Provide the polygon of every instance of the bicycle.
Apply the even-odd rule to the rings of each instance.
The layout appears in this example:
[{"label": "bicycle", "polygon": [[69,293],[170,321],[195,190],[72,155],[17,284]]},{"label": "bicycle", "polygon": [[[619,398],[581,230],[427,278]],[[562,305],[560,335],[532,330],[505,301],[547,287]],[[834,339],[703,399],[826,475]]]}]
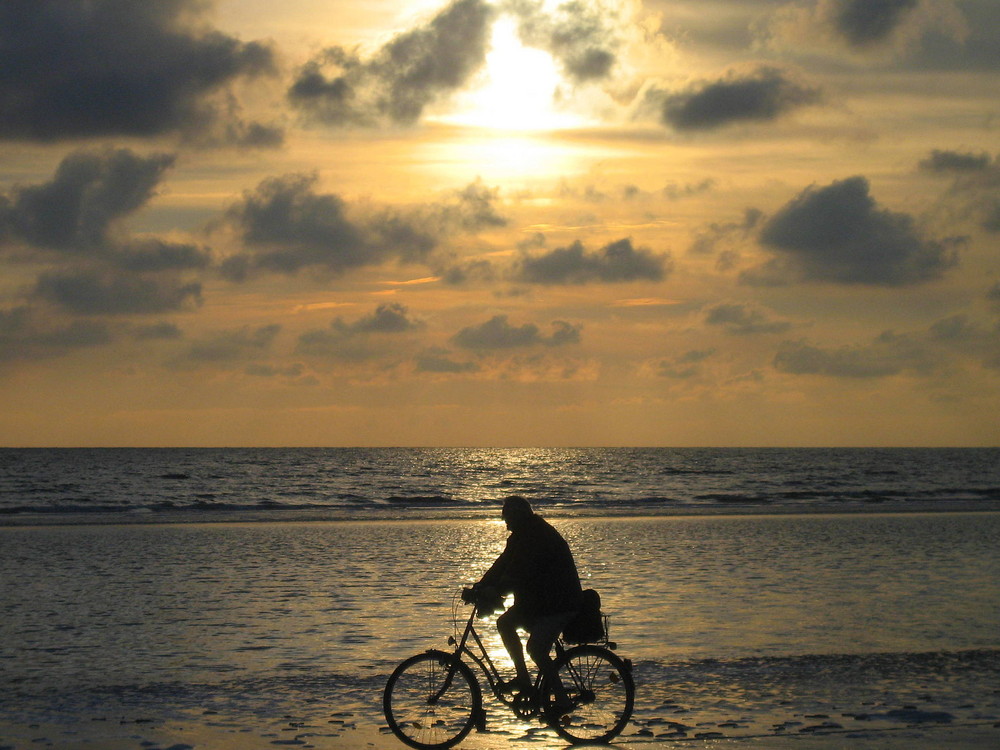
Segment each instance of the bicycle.
[{"label": "bicycle", "polygon": [[[623,730],[632,715],[635,689],[631,662],[613,653],[617,645],[607,639],[607,620],[604,616],[604,635],[599,642],[571,645],[558,638],[554,644],[555,656],[550,675],[538,675],[531,690],[519,692],[509,689],[475,628],[476,615],[489,616],[494,610],[492,606],[482,608],[476,602],[460,637],[450,636],[448,642],[453,651],[430,649],[402,661],[389,677],[383,695],[383,710],[390,729],[404,743],[419,750],[449,748],[461,742],[474,727],[481,732],[486,731],[486,718],[481,687],[469,663],[479,668],[494,696],[523,720],[540,719],[570,743],[607,743]],[[550,686],[553,678],[560,679],[570,699],[569,706],[557,702]]]}]

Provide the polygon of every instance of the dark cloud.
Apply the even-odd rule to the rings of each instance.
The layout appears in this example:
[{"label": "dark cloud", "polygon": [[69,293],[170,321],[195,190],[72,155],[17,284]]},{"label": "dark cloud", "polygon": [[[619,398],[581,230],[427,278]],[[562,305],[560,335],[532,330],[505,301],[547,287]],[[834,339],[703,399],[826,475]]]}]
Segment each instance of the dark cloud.
[{"label": "dark cloud", "polygon": [[934,150],[927,159],[920,162],[919,166],[922,170],[933,174],[950,176],[953,180],[947,197],[958,205],[958,216],[971,219],[987,232],[1000,232],[1000,157],[992,158],[987,154],[938,150]]},{"label": "dark cloud", "polygon": [[[206,4],[201,0],[162,0],[155,2],[128,2],[112,0],[4,0],[0,8],[0,138],[46,141],[71,138],[117,136],[152,136],[175,131],[195,136],[226,126],[227,108],[211,101],[237,78],[271,72],[273,57],[267,46],[257,42],[245,43],[204,26],[201,16]],[[238,123],[244,141],[260,139],[266,126]]]},{"label": "dark cloud", "polygon": [[444,196],[440,202],[401,208],[349,205],[336,194],[315,192],[316,175],[292,174],[266,179],[227,211],[226,220],[236,228],[248,252],[228,258],[222,265],[222,275],[234,281],[243,281],[255,270],[293,274],[305,268],[318,268],[337,273],[394,260],[423,263],[446,235],[505,225],[506,221],[496,210],[497,191],[476,182]]},{"label": "dark cloud", "polygon": [[185,355],[185,359],[192,362],[235,362],[256,359],[265,354],[281,330],[281,326],[276,323],[252,329],[248,327],[227,331],[219,332],[198,341],[192,342]]},{"label": "dark cloud", "polygon": [[84,269],[45,272],[39,276],[34,292],[35,297],[55,304],[72,312],[85,315],[114,315],[159,313],[201,305],[201,285],[195,282],[185,283],[172,278],[161,279]]},{"label": "dark cloud", "polygon": [[362,230],[346,217],[344,203],[337,195],[314,193],[315,175],[293,175],[265,179],[255,189],[244,194],[243,200],[228,211],[228,218],[236,224],[246,245],[253,249],[252,260],[255,266],[273,271],[293,273],[306,266],[317,265],[338,271],[377,262],[375,250],[366,244]]},{"label": "dark cloud", "polygon": [[497,277],[497,272],[490,260],[478,259],[477,260],[457,262],[437,271],[443,282],[449,285],[459,285],[474,282],[486,283],[493,282]]},{"label": "dark cloud", "polygon": [[879,207],[869,193],[869,182],[863,177],[857,175],[821,188],[809,187],[775,214],[763,227],[760,237],[762,243],[780,254],[778,259],[763,267],[744,274],[742,280],[748,283],[765,283],[769,276],[801,277],[807,280],[842,283],[896,286],[920,283],[938,278],[958,262],[951,241],[935,241],[922,236],[911,216]]},{"label": "dark cloud", "polygon": [[111,241],[109,234],[115,222],[144,206],[151,198],[164,173],[174,162],[174,156],[163,154],[140,156],[127,149],[100,151],[77,151],[64,158],[50,182],[12,189],[4,207],[0,204],[0,239],[18,240],[35,247],[69,251],[100,250]]},{"label": "dark cloud", "polygon": [[671,183],[665,186],[662,190],[663,196],[672,201],[694,196],[710,191],[715,187],[717,181],[713,178],[706,178],[698,182],[682,184],[675,183]]},{"label": "dark cloud", "polygon": [[380,304],[374,312],[349,322],[339,317],[333,320],[328,328],[306,331],[299,336],[296,352],[303,355],[348,360],[358,360],[370,357],[374,351],[371,347],[372,338],[388,334],[397,334],[413,332],[424,327],[423,321],[413,317],[408,308],[398,303]]},{"label": "dark cloud", "polygon": [[169,242],[155,237],[130,240],[113,248],[107,255],[112,264],[124,270],[140,272],[151,272],[175,270],[204,269],[211,264],[211,256],[208,249],[191,244]]},{"label": "dark cloud", "polygon": [[617,61],[616,50],[620,43],[615,26],[615,10],[600,3],[570,0],[552,8],[545,8],[541,0],[507,0],[502,6],[504,10],[511,12],[518,18],[518,32],[523,44],[548,51],[561,66],[564,74],[572,81],[579,83],[608,77]]},{"label": "dark cloud", "polygon": [[820,90],[793,79],[788,72],[775,67],[764,66],[747,73],[730,72],[721,79],[696,83],[687,90],[670,94],[656,93],[653,97],[662,97],[660,116],[663,123],[681,131],[710,130],[740,122],[758,122],[773,121],[795,109],[820,102],[822,97]]},{"label": "dark cloud", "polygon": [[530,323],[515,327],[509,323],[507,315],[497,315],[480,325],[467,327],[459,331],[452,339],[453,343],[461,348],[477,350],[499,350],[539,345],[556,346],[565,344],[578,343],[580,339],[580,328],[564,321],[554,321],[552,325],[554,329],[552,336],[543,336],[537,326]]},{"label": "dark cloud", "polygon": [[672,359],[663,359],[658,366],[658,374],[663,377],[675,379],[687,379],[697,376],[701,371],[700,364],[714,355],[717,350],[713,348],[702,350],[690,350]]},{"label": "dark cloud", "polygon": [[773,363],[776,369],[793,374],[856,378],[873,378],[904,374],[923,376],[935,374],[943,368],[952,368],[963,359],[982,367],[1000,370],[1000,325],[985,326],[965,314],[959,313],[937,320],[925,329],[901,334],[888,330],[866,344],[837,347],[821,347],[802,341],[786,341],[780,346]]},{"label": "dark cloud", "polygon": [[923,170],[935,173],[975,173],[984,171],[990,168],[991,164],[990,156],[984,152],[979,153],[959,152],[948,150],[942,150],[934,149],[926,159],[920,162],[919,166]]},{"label": "dark cloud", "polygon": [[791,326],[790,322],[779,320],[774,320],[760,310],[747,305],[739,304],[718,304],[706,310],[705,320],[707,324],[721,327],[729,333],[740,335],[748,335],[764,333],[769,334],[786,332]]},{"label": "dark cloud", "polygon": [[434,348],[421,353],[415,359],[416,367],[418,372],[445,374],[455,374],[478,371],[479,366],[472,362],[455,361],[447,350]]},{"label": "dark cloud", "polygon": [[34,320],[31,307],[22,306],[6,310],[0,310],[0,362],[27,359],[40,359],[64,355],[74,350],[100,346],[112,342],[111,332],[104,323],[86,320],[55,327],[40,325]]},{"label": "dark cloud", "polygon": [[752,25],[755,33],[764,45],[781,52],[791,51],[814,60],[817,55],[829,55],[855,63],[875,63],[899,70],[945,70],[996,69],[997,39],[993,29],[998,16],[993,0],[847,0],[814,0],[808,3],[789,2],[775,12],[758,18]]},{"label": "dark cloud", "polygon": [[281,367],[260,363],[252,363],[247,365],[244,369],[245,374],[256,377],[275,378],[275,377],[296,378],[300,377],[305,371],[304,366],[300,363],[294,363],[290,365]]},{"label": "dark cloud", "polygon": [[53,253],[78,265],[44,273],[39,277],[33,295],[81,314],[155,313],[177,309],[201,301],[201,285],[172,278],[153,278],[149,275],[207,268],[212,258],[208,249],[149,236],[131,237],[122,227],[123,220],[148,204],[175,157],[161,153],[143,157],[125,148],[72,152],[61,161],[51,181],[14,188],[0,200],[0,245],[17,245],[50,260]]},{"label": "dark cloud", "polygon": [[388,303],[379,305],[374,312],[349,323],[337,318],[332,324],[333,329],[343,335],[348,336],[368,334],[403,333],[424,327],[422,322],[412,317],[407,307],[398,303]]},{"label": "dark cloud", "polygon": [[918,6],[918,0],[836,0],[830,4],[829,18],[836,32],[852,46],[863,47],[878,43],[887,39],[905,18],[908,13]]},{"label": "dark cloud", "polygon": [[940,22],[951,20],[931,17],[926,24],[921,46],[911,63],[913,67],[924,70],[968,72],[972,71],[993,72],[1000,70],[1000,36],[995,32],[1000,25],[1000,4],[992,0],[963,0],[952,7],[945,3],[925,3],[924,8],[940,8],[945,11],[951,10],[957,17],[949,24]]},{"label": "dark cloud", "polygon": [[1000,311],[1000,282],[997,282],[988,290],[985,296],[992,307],[998,311]]},{"label": "dark cloud", "polygon": [[438,214],[437,221],[445,228],[455,227],[467,231],[476,231],[493,227],[502,227],[507,225],[508,219],[499,213],[495,205],[498,200],[499,189],[488,187],[478,180],[451,194],[451,199],[445,202],[436,210]]},{"label": "dark cloud", "polygon": [[713,222],[699,230],[688,250],[689,254],[710,255],[714,253],[720,248],[735,242],[745,241],[753,230],[759,225],[763,217],[763,213],[756,208],[746,208],[742,220],[735,222]]},{"label": "dark cloud", "polygon": [[153,324],[139,326],[134,329],[134,336],[140,340],[173,340],[182,338],[183,334],[181,330],[177,325],[167,322],[161,322]]},{"label": "dark cloud", "polygon": [[958,342],[976,338],[980,332],[977,326],[972,323],[965,314],[956,314],[934,322],[929,329],[930,337],[936,340]]},{"label": "dark cloud", "polygon": [[330,48],[303,67],[288,92],[289,100],[312,119],[333,126],[369,126],[389,123],[405,125],[415,123],[428,105],[464,86],[484,64],[493,9],[482,0],[456,0],[422,27],[397,35],[367,60],[340,47]]},{"label": "dark cloud", "polygon": [[517,263],[513,273],[513,280],[527,283],[550,284],[622,283],[643,280],[657,281],[663,279],[673,268],[668,254],[657,255],[644,248],[634,248],[630,239],[626,238],[611,243],[593,252],[588,252],[579,240],[567,247],[559,248],[537,256],[523,255]]},{"label": "dark cloud", "polygon": [[869,345],[832,348],[817,347],[802,341],[784,342],[776,353],[773,364],[777,370],[795,375],[820,375],[850,378],[875,378],[896,375],[908,370],[926,373],[935,366],[933,360],[919,343],[908,337],[886,332]]}]

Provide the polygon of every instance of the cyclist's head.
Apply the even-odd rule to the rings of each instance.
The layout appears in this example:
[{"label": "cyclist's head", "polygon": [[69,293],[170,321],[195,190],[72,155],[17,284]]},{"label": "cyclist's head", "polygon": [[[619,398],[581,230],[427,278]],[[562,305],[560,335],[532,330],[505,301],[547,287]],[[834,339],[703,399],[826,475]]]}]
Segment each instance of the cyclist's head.
[{"label": "cyclist's head", "polygon": [[502,517],[509,529],[513,529],[521,525],[534,514],[528,501],[524,497],[513,495],[505,499],[502,511]]}]

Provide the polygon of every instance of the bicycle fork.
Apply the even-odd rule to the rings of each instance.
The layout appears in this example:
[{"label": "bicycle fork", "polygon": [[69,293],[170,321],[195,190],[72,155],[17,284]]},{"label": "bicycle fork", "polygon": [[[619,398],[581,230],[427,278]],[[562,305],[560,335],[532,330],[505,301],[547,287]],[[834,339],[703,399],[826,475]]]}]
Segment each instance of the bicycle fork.
[{"label": "bicycle fork", "polygon": [[[440,688],[434,693],[429,696],[427,700],[427,705],[436,705],[450,687],[458,668],[457,664],[460,662],[459,652],[456,652],[450,661],[445,678]],[[481,699],[477,701],[474,697],[472,710],[473,714],[473,720],[476,731],[482,733],[486,731],[486,719],[485,710]]]}]

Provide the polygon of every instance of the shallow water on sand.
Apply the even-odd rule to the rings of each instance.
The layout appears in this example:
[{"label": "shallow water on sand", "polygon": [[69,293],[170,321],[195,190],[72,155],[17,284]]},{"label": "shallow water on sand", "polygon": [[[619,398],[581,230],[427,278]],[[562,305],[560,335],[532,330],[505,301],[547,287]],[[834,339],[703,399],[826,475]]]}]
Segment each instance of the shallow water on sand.
[{"label": "shallow water on sand", "polygon": [[[412,522],[29,527],[0,529],[0,659],[6,688],[0,696],[0,719],[73,719],[127,706],[161,716],[207,711],[281,715],[297,711],[346,711],[344,722],[382,723],[377,701],[386,676],[401,658],[429,647],[444,647],[454,619],[468,613],[454,598],[462,583],[476,580],[503,546],[506,531],[494,520]],[[635,659],[640,702],[632,731],[669,734],[681,723],[692,737],[701,723],[705,732],[773,731],[783,721],[818,727],[837,708],[886,722],[948,714],[956,719],[1000,712],[995,686],[1000,683],[1000,514],[968,514],[556,519],[573,548],[586,585],[599,589],[622,655]],[[492,649],[500,647],[489,622],[482,625]]]}]

